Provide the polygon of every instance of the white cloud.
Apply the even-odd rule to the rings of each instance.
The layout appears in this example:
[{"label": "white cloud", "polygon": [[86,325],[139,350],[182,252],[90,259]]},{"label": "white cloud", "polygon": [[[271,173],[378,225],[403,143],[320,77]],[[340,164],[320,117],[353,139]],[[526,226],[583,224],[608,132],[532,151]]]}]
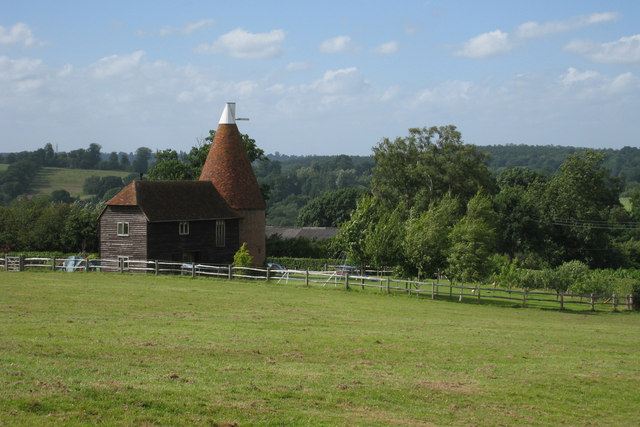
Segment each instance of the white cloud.
[{"label": "white cloud", "polygon": [[606,12],[604,13],[596,13],[574,17],[561,21],[552,21],[540,23],[533,21],[523,23],[516,28],[514,36],[510,36],[509,34],[498,29],[490,32],[484,33],[470,39],[463,44],[462,48],[457,51],[455,55],[473,58],[487,58],[508,53],[514,48],[514,41],[547,36],[552,34],[574,30],[588,26],[601,23],[614,21],[620,18],[619,12]]},{"label": "white cloud", "polygon": [[58,73],[58,77],[65,77],[69,75],[73,72],[73,66],[70,64],[66,64]]},{"label": "white cloud", "polygon": [[614,21],[620,18],[620,14],[616,12],[606,12],[604,13],[596,13],[575,17],[561,21],[552,21],[541,23],[533,21],[524,23],[518,26],[515,33],[516,36],[524,39],[542,37],[552,34],[574,30],[588,26],[601,23]]},{"label": "white cloud", "polygon": [[470,82],[453,80],[444,82],[431,89],[426,89],[416,95],[415,101],[418,103],[424,103],[451,104],[461,101],[468,101],[471,97],[471,91],[474,85]]},{"label": "white cloud", "polygon": [[346,69],[330,70],[326,71],[322,79],[315,81],[311,86],[319,92],[326,94],[348,94],[360,91],[366,84],[364,77],[358,70],[357,67],[344,68]]},{"label": "white cloud", "polygon": [[19,46],[30,47],[38,44],[30,29],[25,23],[20,22],[15,24],[10,28],[0,26],[0,46]]},{"label": "white cloud", "polygon": [[212,19],[204,19],[192,23],[188,23],[181,27],[172,27],[168,26],[161,29],[159,34],[163,36],[174,34],[180,34],[189,35],[202,28],[208,27],[214,24],[216,22]]},{"label": "white cloud", "polygon": [[0,80],[18,80],[26,78],[35,74],[39,70],[42,65],[42,61],[38,60],[22,58],[20,59],[11,59],[1,55],[0,60]]},{"label": "white cloud", "polygon": [[632,91],[636,91],[640,90],[640,79],[634,75],[630,72],[628,72],[618,76],[611,82],[610,87],[610,91],[614,93],[627,93]]},{"label": "white cloud", "polygon": [[351,44],[351,37],[345,35],[339,36],[323,41],[320,46],[320,50],[325,53],[333,54],[338,53],[342,53],[347,51]]},{"label": "white cloud", "polygon": [[398,43],[395,41],[391,41],[380,45],[375,49],[375,53],[384,55],[387,54],[392,54],[398,51]]},{"label": "white cloud", "polygon": [[279,29],[264,33],[250,33],[241,28],[239,28],[220,36],[213,44],[202,44],[195,48],[195,53],[222,53],[236,58],[251,59],[265,59],[278,57],[282,55],[282,50],[281,45],[285,38],[285,32]]},{"label": "white cloud", "polygon": [[310,64],[306,62],[290,62],[285,68],[286,71],[290,72],[294,72],[307,70],[310,68]]},{"label": "white cloud", "polygon": [[640,80],[630,72],[624,73],[614,77],[605,76],[593,71],[587,71],[581,72],[573,68],[569,68],[565,74],[561,75],[559,80],[563,87],[558,89],[564,93],[571,92],[571,98],[576,99],[601,102],[606,100],[611,101],[619,99],[621,95],[627,95],[635,97],[640,89]]},{"label": "white cloud", "polygon": [[130,72],[138,66],[142,57],[146,53],[143,51],[137,51],[130,54],[120,55],[114,55],[107,57],[101,59],[91,65],[93,72],[93,76],[97,78],[105,78],[127,74],[131,75]]},{"label": "white cloud", "polygon": [[588,80],[594,79],[599,77],[598,73],[594,71],[588,71],[580,72],[572,67],[567,70],[567,73],[561,76],[560,81],[566,85],[570,85],[576,83],[584,82]]},{"label": "white cloud", "polygon": [[479,35],[465,42],[461,50],[455,53],[458,55],[473,58],[486,58],[508,53],[512,48],[512,44],[507,33],[502,32],[501,30],[497,29],[497,30]]},{"label": "white cloud", "polygon": [[397,85],[393,85],[386,89],[382,96],[380,97],[380,101],[384,102],[388,102],[391,101],[399,96],[400,92],[400,87]]},{"label": "white cloud", "polygon": [[601,44],[591,41],[577,40],[571,42],[565,46],[565,50],[579,54],[594,62],[603,63],[626,64],[640,64],[640,33],[629,37],[623,37],[616,41]]}]

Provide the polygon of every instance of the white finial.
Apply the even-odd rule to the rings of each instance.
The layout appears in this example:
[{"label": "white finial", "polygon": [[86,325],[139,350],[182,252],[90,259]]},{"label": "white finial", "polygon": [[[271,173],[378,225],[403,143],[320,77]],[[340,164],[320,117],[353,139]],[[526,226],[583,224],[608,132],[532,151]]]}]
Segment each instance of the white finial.
[{"label": "white finial", "polygon": [[235,103],[233,102],[228,102],[226,104],[222,114],[220,118],[219,124],[235,124]]}]

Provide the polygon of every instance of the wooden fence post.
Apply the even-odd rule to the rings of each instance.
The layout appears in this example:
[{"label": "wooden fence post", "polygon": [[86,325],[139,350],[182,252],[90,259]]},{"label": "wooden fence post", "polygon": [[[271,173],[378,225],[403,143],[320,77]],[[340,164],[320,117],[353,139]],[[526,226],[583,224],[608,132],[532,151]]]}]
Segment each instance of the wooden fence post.
[{"label": "wooden fence post", "polygon": [[523,289],[523,299],[522,306],[525,307],[526,307],[526,301],[527,289]]},{"label": "wooden fence post", "polygon": [[308,287],[309,285],[309,269],[307,268],[305,272],[305,286]]},{"label": "wooden fence post", "polygon": [[462,284],[460,287],[459,302],[462,302],[463,298],[464,287]]},{"label": "wooden fence post", "polygon": [[85,272],[89,272],[89,258],[87,257],[84,259],[85,263]]},{"label": "wooden fence post", "polygon": [[434,300],[435,298],[435,286],[434,282],[432,282],[431,293],[431,299]]},{"label": "wooden fence post", "polygon": [[158,260],[155,260],[154,263],[154,274],[157,276],[159,273],[159,264]]},{"label": "wooden fence post", "polygon": [[632,308],[631,300],[631,296],[629,293],[626,297],[627,303],[627,310],[629,310],[629,312]]},{"label": "wooden fence post", "polygon": [[348,272],[345,272],[345,290],[349,290],[349,276]]},{"label": "wooden fence post", "polygon": [[390,281],[389,277],[386,277],[386,293],[389,294],[390,292]]},{"label": "wooden fence post", "polygon": [[614,313],[617,309],[617,297],[615,293],[612,296],[612,311],[614,311]]},{"label": "wooden fence post", "polygon": [[53,256],[52,259],[52,271],[55,271],[56,261],[56,256]]},{"label": "wooden fence post", "polygon": [[266,281],[269,282],[270,280],[270,272],[271,267],[269,266],[267,266],[266,275]]},{"label": "wooden fence post", "polygon": [[478,284],[476,287],[477,297],[478,303],[480,303],[481,302],[480,287]]},{"label": "wooden fence post", "polygon": [[591,311],[594,311],[594,295],[592,292],[590,295],[590,307]]},{"label": "wooden fence post", "polygon": [[233,266],[231,265],[229,265],[228,268],[228,280],[232,280],[233,278],[233,269],[232,271]]},{"label": "wooden fence post", "polygon": [[193,278],[195,277],[196,269],[195,263],[192,263],[191,268],[192,266],[191,277]]},{"label": "wooden fence post", "polygon": [[562,292],[560,292],[560,310],[564,310],[564,293]]}]

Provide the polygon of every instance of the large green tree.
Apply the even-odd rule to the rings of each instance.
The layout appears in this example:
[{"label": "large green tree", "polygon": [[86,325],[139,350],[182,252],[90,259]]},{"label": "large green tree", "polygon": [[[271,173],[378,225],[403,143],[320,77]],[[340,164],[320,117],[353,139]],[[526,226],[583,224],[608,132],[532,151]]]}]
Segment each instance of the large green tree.
[{"label": "large green tree", "polygon": [[618,263],[612,243],[609,223],[612,208],[620,206],[619,197],[621,186],[620,180],[612,178],[602,164],[605,158],[602,153],[588,150],[582,153],[577,153],[568,157],[551,180],[541,201],[544,205],[542,210],[543,219],[549,225],[552,240],[554,244],[553,263],[558,264],[565,261],[577,260],[582,261],[593,267],[601,267],[614,266]]},{"label": "large green tree", "polygon": [[497,251],[506,254],[512,259],[518,256],[531,258],[530,254],[538,254],[544,251],[545,243],[545,229],[540,220],[543,206],[540,202],[546,189],[548,178],[540,173],[521,168],[513,168],[502,171],[496,179],[500,190],[494,197],[493,202],[498,217],[497,238]]},{"label": "large green tree", "polygon": [[423,277],[431,277],[447,268],[447,259],[451,246],[450,235],[454,225],[461,217],[460,201],[446,194],[440,201],[432,203],[428,211],[422,212],[419,217],[411,218],[406,225],[406,233],[403,245],[403,250],[409,264]]},{"label": "large green tree", "polygon": [[367,244],[366,239],[380,219],[382,210],[380,199],[370,195],[363,195],[357,203],[356,209],[351,213],[350,220],[341,224],[336,239],[337,245],[347,254],[349,261],[359,265],[366,265],[371,262],[369,254],[372,252],[367,250]]},{"label": "large green tree", "polygon": [[448,126],[416,128],[409,129],[408,137],[392,139],[385,138],[373,149],[375,162],[372,184],[372,191],[386,203],[392,207],[404,202],[409,208],[417,207],[421,211],[427,210],[430,204],[438,200],[448,193],[466,203],[481,189],[492,193],[494,185],[486,164],[487,156],[477,149],[474,145],[464,144],[461,135],[453,125]]},{"label": "large green tree", "polygon": [[490,275],[493,265],[490,258],[493,252],[495,241],[495,228],[496,220],[490,198],[483,194],[479,193],[468,202],[466,215],[453,227],[450,235],[451,245],[447,260],[449,265],[448,270],[448,276],[456,281],[473,282],[482,281]]},{"label": "large green tree", "polygon": [[310,201],[300,211],[298,215],[297,226],[336,227],[343,222],[349,219],[351,211],[355,209],[357,201],[362,193],[354,188],[348,188],[339,190],[326,192],[321,196]]},{"label": "large green tree", "polygon": [[132,167],[135,172],[142,173],[147,173],[152,152],[152,150],[146,147],[139,147],[136,151],[135,158],[133,162]]},{"label": "large green tree", "polygon": [[172,149],[167,149],[156,153],[155,162],[149,170],[148,176],[150,180],[192,180],[197,179],[193,166],[179,158],[178,153]]}]

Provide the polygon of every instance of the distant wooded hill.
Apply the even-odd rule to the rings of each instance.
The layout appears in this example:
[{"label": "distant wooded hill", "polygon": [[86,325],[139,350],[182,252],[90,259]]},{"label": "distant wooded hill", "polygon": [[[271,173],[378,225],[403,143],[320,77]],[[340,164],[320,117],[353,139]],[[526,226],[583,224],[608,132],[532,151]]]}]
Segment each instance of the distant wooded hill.
[{"label": "distant wooded hill", "polygon": [[[271,189],[270,199],[267,203],[268,207],[267,225],[305,225],[298,221],[298,213],[309,201],[325,193],[346,188],[354,188],[364,191],[369,190],[374,162],[372,156],[349,156],[345,155],[333,156],[289,156],[277,152],[266,156],[271,160],[255,166],[256,174],[261,184],[268,184]],[[477,147],[489,155],[488,166],[496,173],[506,168],[521,167],[552,175],[569,155],[587,150],[579,147],[516,145],[494,145]],[[596,150],[606,154],[604,165],[613,177],[621,178],[624,183],[622,196],[628,196],[634,189],[640,189],[640,149],[633,147],[625,147],[621,149],[602,149]]]},{"label": "distant wooded hill", "polygon": [[[267,184],[270,189],[267,220],[268,225],[303,225],[298,220],[299,211],[310,201],[331,192],[351,188],[364,192],[370,188],[374,160],[371,156],[352,156],[346,155],[324,156],[291,156],[276,152],[267,156],[270,160],[266,162],[256,162],[254,169],[260,184]],[[0,204],[6,204],[17,195],[27,192],[40,192],[61,187],[46,181],[57,174],[42,173],[39,166],[78,167],[72,161],[75,157],[70,155],[58,160],[59,154],[48,153],[47,148],[51,151],[51,146],[36,152],[5,155],[0,158],[6,164],[0,164]],[[522,167],[552,175],[570,154],[586,150],[578,147],[517,145],[493,145],[477,147],[489,155],[489,167],[496,172],[510,167]],[[625,147],[621,149],[600,149],[607,156],[604,165],[614,177],[621,178],[624,183],[622,196],[626,196],[636,189],[640,189],[640,149],[635,147]],[[78,159],[95,158],[95,164],[107,169],[109,162],[93,154],[99,153],[99,145],[93,151],[91,146],[86,150],[75,150]],[[112,164],[117,165],[120,170],[111,174],[106,170],[99,174],[94,171],[91,175],[115,175],[119,177],[127,174],[122,169],[132,171],[132,167],[123,167],[121,159],[128,163],[129,158],[111,153]],[[73,188],[64,189],[73,195],[79,194],[79,188],[84,184],[85,176],[75,175]],[[152,161],[150,150],[146,149],[145,170],[147,158]]]}]

